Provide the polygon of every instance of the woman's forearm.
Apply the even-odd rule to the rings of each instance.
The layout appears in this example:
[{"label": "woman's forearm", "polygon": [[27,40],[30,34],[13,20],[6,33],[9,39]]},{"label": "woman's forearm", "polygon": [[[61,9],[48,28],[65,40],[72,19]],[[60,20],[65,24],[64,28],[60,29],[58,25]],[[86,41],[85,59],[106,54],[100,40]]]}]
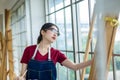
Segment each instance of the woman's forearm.
[{"label": "woman's forearm", "polygon": [[75,65],[76,69],[75,67],[75,70],[82,69],[86,67],[91,65],[92,64],[92,60],[88,60],[90,61],[83,62]]},{"label": "woman's forearm", "polygon": [[66,59],[66,60],[62,62],[62,66],[63,65],[73,70],[76,70],[84,68],[92,64],[93,60],[93,59],[85,62],[76,64],[72,62],[68,59]]},{"label": "woman's forearm", "polygon": [[27,68],[27,64],[23,63],[22,64],[22,68],[21,69],[20,76],[24,76],[23,77],[27,74],[23,74],[26,73]]}]

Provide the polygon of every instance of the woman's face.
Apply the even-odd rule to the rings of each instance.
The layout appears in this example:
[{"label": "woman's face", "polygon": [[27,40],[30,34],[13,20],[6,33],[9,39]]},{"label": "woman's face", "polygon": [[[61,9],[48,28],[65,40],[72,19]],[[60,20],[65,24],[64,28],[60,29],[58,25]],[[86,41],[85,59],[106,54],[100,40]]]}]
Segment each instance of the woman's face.
[{"label": "woman's face", "polygon": [[59,35],[58,30],[56,27],[57,26],[52,26],[45,31],[47,32],[44,32],[43,37],[43,39],[45,39],[49,41],[51,43],[52,43],[56,40],[58,35]]}]

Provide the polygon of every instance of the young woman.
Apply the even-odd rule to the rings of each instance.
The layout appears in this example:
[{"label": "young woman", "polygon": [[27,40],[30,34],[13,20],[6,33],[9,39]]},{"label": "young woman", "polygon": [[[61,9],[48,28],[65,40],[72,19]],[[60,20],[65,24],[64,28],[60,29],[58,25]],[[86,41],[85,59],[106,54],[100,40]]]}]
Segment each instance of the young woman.
[{"label": "young woman", "polygon": [[76,70],[81,69],[88,66],[92,63],[92,60],[88,61],[84,63],[82,63],[76,64],[69,60],[63,53],[56,49],[50,46],[57,38],[60,34],[59,35],[59,30],[57,26],[55,24],[51,23],[45,23],[42,27],[40,31],[40,34],[37,41],[37,45],[32,45],[25,48],[27,49],[25,49],[21,60],[22,66],[20,77],[16,77],[18,78],[15,80],[56,80],[57,77],[56,66],[55,66],[58,61],[61,65],[62,65],[67,67],[73,70]]}]

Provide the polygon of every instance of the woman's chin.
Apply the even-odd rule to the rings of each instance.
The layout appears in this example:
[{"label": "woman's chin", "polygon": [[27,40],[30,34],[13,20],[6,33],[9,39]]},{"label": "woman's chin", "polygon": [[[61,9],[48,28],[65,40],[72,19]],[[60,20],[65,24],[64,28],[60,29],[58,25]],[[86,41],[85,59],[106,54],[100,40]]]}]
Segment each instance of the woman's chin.
[{"label": "woman's chin", "polygon": [[49,41],[52,43],[56,41],[54,40]]}]

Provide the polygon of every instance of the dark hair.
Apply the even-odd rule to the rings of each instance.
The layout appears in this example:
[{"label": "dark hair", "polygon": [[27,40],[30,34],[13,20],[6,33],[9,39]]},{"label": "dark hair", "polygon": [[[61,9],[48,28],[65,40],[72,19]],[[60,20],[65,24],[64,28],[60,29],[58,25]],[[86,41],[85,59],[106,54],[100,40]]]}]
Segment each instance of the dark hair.
[{"label": "dark hair", "polygon": [[58,30],[59,33],[59,28],[54,24],[52,23],[45,23],[41,28],[40,33],[37,40],[37,44],[39,44],[42,39],[42,35],[41,32],[42,30],[46,31],[48,29],[53,26],[56,26],[56,27]]}]

